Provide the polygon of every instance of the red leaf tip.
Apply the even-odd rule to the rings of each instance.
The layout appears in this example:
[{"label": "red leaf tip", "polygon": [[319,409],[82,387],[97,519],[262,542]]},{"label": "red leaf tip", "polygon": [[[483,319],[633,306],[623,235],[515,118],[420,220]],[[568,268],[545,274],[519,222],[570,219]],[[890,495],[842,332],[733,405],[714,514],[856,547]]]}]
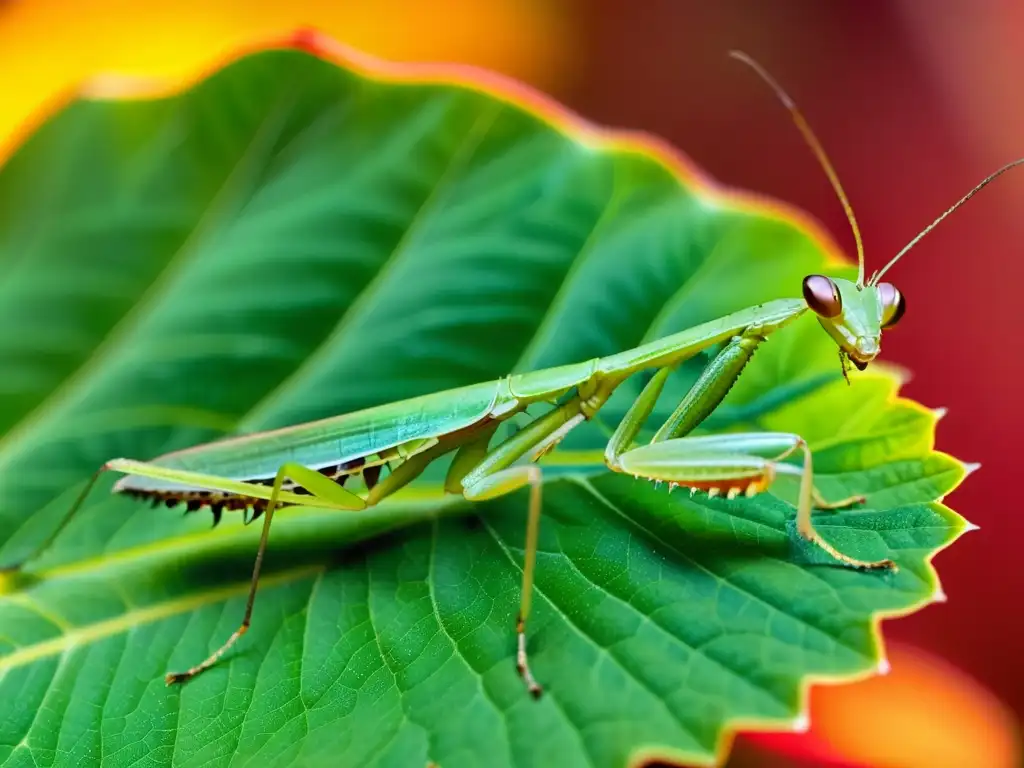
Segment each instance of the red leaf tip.
[{"label": "red leaf tip", "polygon": [[332,44],[331,38],[314,26],[296,28],[286,39],[286,45],[319,57],[324,57],[329,55]]}]

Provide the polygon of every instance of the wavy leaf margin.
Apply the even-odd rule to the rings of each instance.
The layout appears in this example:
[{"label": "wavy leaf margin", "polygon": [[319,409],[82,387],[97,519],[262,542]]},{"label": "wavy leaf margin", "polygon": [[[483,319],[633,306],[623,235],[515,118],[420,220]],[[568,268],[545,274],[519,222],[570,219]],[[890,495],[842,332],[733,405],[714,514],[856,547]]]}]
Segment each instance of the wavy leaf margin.
[{"label": "wavy leaf margin", "polygon": [[[0,137],[0,166],[4,165],[23,143],[52,117],[73,101],[149,100],[179,94],[245,56],[274,49],[299,50],[353,72],[368,80],[392,84],[455,86],[484,95],[527,112],[571,140],[595,150],[643,155],[669,170],[681,183],[713,204],[788,224],[804,234],[823,254],[827,263],[841,268],[851,263],[824,227],[806,211],[776,198],[720,183],[701,170],[689,156],[659,137],[644,131],[605,127],[590,121],[548,95],[524,83],[488,69],[457,63],[387,61],[335,40],[310,26],[282,35],[257,39],[227,55],[212,59],[209,64],[181,78],[151,78],[111,74],[94,75],[50,99],[48,104],[6,137]],[[847,684],[889,672],[881,626],[883,620],[907,616],[930,604],[947,601],[933,562],[935,557],[958,540],[964,533],[979,529],[943,503],[944,498],[936,501],[950,516],[964,523],[947,542],[924,557],[933,588],[932,594],[901,609],[874,611],[870,631],[880,658],[876,667],[859,673],[802,675],[798,696],[798,717],[794,720],[765,718],[733,719],[724,723],[711,763],[705,755],[655,747],[640,748],[631,755],[629,766],[641,766],[653,763],[710,766],[720,765],[727,757],[736,734],[741,731],[805,731],[809,729],[808,705],[811,686]],[[910,376],[908,371],[897,364],[881,362],[873,368],[893,383],[887,404],[899,405],[928,415],[936,425],[946,409],[931,409],[897,393]],[[959,464],[963,471],[950,490],[954,490],[981,465],[964,462],[940,451],[935,451]],[[5,591],[5,576],[0,572],[0,595]]]}]

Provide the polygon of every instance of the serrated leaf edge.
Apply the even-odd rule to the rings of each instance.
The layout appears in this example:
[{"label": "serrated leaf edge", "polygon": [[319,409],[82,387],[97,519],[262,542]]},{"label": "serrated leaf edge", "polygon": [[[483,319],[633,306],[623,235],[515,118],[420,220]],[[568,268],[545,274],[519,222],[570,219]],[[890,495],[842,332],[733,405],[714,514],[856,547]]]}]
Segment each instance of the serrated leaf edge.
[{"label": "serrated leaf edge", "polygon": [[[603,127],[591,122],[529,85],[497,73],[466,64],[402,63],[384,60],[335,40],[313,28],[300,28],[286,35],[257,39],[225,56],[215,58],[202,68],[180,78],[115,75],[96,75],[52,98],[47,105],[0,143],[0,167],[44,123],[74,100],[110,101],[156,99],[180,93],[240,58],[272,49],[300,50],[356,73],[366,79],[397,84],[435,83],[466,88],[527,111],[570,139],[598,151],[614,151],[644,155],[672,171],[681,184],[694,191],[708,204],[791,224],[824,253],[828,262],[840,268],[850,263],[823,226],[807,212],[772,197],[722,185],[703,172],[689,157],[662,139],[646,132]],[[806,675],[801,679],[796,716],[789,719],[735,719],[726,721],[710,762],[706,755],[643,746],[631,753],[628,766],[641,766],[654,761],[684,765],[717,766],[726,758],[738,731],[805,731],[810,727],[808,709],[810,686],[856,682],[888,671],[880,622],[914,613],[922,607],[947,599],[932,560],[968,531],[978,529],[954,511],[937,501],[947,515],[964,523],[950,540],[924,558],[933,593],[904,608],[872,613],[871,630],[878,656],[876,665],[861,672],[835,675]],[[934,446],[934,428],[946,409],[930,409],[916,402],[892,393],[892,404],[917,409],[931,419]],[[895,391],[909,380],[912,373],[897,364],[882,363],[875,370],[896,383]],[[978,467],[949,456],[964,469],[953,490]],[[276,581],[296,578],[291,570],[267,579]],[[90,633],[107,624],[123,622],[123,617],[90,628]],[[221,588],[234,596],[237,584]],[[8,591],[0,573],[0,594]],[[11,667],[8,656],[1,668]],[[57,567],[49,575],[67,570]]]}]

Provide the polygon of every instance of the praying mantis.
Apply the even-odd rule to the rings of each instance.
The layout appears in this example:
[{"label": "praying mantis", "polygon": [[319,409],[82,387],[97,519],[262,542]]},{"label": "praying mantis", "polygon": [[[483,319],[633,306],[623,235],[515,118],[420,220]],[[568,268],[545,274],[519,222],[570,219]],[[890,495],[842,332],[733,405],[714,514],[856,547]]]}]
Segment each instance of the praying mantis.
[{"label": "praying mantis", "polygon": [[[906,301],[896,286],[881,279],[919,240],[996,177],[1024,161],[1020,158],[992,173],[927,227],[878,271],[866,280],[864,252],[855,216],[831,163],[793,101],[760,65],[739,51],[730,55],[753,68],[784,104],[825,172],[847,215],[856,244],[859,268],[856,282],[817,274],[804,278],[801,297],[767,301],[616,354],[554,368],[524,373],[298,425],[201,444],[144,461],[121,458],[109,460],[98,469],[55,530],[36,552],[44,551],[87,499],[98,478],[109,470],[123,474],[113,491],[195,510],[208,507],[218,522],[224,510],[249,511],[263,522],[243,618],[237,630],[209,656],[186,671],[166,675],[167,685],[185,682],[215,665],[250,628],[262,565],[275,513],[281,506],[300,505],[355,513],[377,505],[410,483],[436,461],[451,457],[443,489],[471,501],[482,501],[529,488],[520,606],[516,624],[516,667],[529,693],[538,698],[543,690],[530,671],[526,627],[530,611],[542,502],[543,471],[538,461],[578,425],[595,418],[619,387],[636,374],[653,373],[607,441],[603,459],[609,470],[729,499],[765,492],[780,474],[799,478],[796,512],[796,533],[845,566],[867,570],[896,570],[892,560],[863,561],[835,549],[815,528],[811,511],[849,507],[864,500],[861,496],[829,501],[815,487],[811,450],[799,434],[761,432],[698,435],[690,434],[717,408],[763,341],[809,311],[836,345],[844,376],[851,364],[862,371],[879,355],[882,332],[894,326],[905,313]],[[722,345],[667,420],[644,445],[637,442],[670,376],[685,360]],[[499,426],[536,404],[550,407],[507,438],[495,441]],[[344,485],[359,475],[366,489],[356,493]]]}]

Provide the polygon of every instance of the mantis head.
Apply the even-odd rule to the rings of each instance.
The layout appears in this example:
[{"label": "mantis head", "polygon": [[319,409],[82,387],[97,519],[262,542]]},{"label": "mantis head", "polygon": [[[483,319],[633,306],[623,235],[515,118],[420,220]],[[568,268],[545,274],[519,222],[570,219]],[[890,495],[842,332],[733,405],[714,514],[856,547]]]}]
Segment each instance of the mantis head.
[{"label": "mantis head", "polygon": [[905,299],[895,286],[888,282],[860,286],[852,281],[815,274],[806,277],[803,282],[803,296],[809,307],[815,314],[819,322],[839,347],[841,360],[851,362],[862,371],[879,354],[882,330],[894,326],[904,314],[906,307]]},{"label": "mantis head", "polygon": [[1024,163],[1024,157],[1009,163],[988,176],[917,235],[882,268],[865,281],[865,261],[862,240],[852,208],[827,155],[793,101],[761,65],[742,52],[731,50],[730,55],[751,67],[768,85],[791,114],[798,129],[823,168],[847,216],[856,244],[859,268],[856,282],[817,274],[807,276],[803,282],[803,296],[808,306],[816,315],[821,325],[838,345],[844,376],[850,361],[861,371],[879,354],[882,331],[895,325],[905,313],[906,305],[903,295],[892,283],[880,281],[885,273],[930,231],[993,180],[1011,168]]}]

